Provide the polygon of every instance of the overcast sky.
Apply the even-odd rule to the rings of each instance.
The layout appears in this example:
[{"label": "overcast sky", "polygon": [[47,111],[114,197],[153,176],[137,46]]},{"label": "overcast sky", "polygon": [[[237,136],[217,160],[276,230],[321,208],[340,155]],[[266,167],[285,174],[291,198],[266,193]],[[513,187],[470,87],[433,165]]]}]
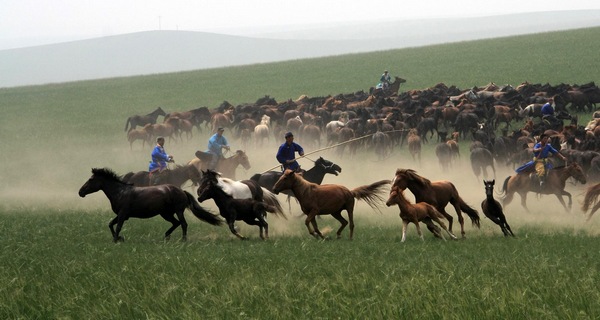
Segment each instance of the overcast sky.
[{"label": "overcast sky", "polygon": [[19,47],[153,30],[180,30],[213,32],[246,35],[257,31],[277,30],[283,26],[360,21],[417,19],[446,17],[481,16],[525,12],[593,9],[600,9],[600,0],[547,0],[543,1],[521,0],[486,1],[474,0],[441,1],[437,0],[303,0],[296,1],[276,0],[63,0],[0,0],[0,50]]}]

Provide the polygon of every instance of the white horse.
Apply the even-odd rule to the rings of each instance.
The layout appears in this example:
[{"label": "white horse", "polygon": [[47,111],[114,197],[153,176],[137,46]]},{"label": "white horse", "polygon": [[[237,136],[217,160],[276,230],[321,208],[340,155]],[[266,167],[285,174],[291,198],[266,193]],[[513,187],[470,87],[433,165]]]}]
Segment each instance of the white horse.
[{"label": "white horse", "polygon": [[262,115],[264,116],[261,118],[261,122],[260,124],[255,126],[254,130],[254,134],[255,140],[257,146],[263,146],[264,142],[264,139],[266,139],[268,144],[270,132],[270,117],[266,115]]}]

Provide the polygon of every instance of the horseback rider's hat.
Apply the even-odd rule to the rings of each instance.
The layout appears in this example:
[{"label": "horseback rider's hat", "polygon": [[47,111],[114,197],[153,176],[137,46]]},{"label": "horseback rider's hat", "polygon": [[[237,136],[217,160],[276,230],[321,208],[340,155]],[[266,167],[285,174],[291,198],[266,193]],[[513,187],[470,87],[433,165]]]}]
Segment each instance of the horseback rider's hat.
[{"label": "horseback rider's hat", "polygon": [[224,131],[224,128],[222,127],[218,127],[217,131]]},{"label": "horseback rider's hat", "polygon": [[286,138],[291,137],[293,137],[293,133],[291,132],[286,132],[284,137]]}]

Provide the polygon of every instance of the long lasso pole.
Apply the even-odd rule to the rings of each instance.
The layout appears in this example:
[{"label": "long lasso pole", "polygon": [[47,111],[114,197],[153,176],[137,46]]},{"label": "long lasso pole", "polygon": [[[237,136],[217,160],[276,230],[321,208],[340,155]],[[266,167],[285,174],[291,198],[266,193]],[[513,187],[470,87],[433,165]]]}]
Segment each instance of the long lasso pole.
[{"label": "long lasso pole", "polygon": [[[377,133],[378,132],[369,134],[360,137],[351,139],[337,144],[312,151],[308,153],[305,153],[304,155],[294,159],[292,160],[299,160],[309,155],[340,146],[349,143],[363,139],[371,136]],[[382,132],[383,133],[387,133],[400,132],[409,131],[406,129],[403,129],[399,130],[393,130]],[[281,166],[281,164],[279,164],[261,173],[262,174],[275,169]]]}]

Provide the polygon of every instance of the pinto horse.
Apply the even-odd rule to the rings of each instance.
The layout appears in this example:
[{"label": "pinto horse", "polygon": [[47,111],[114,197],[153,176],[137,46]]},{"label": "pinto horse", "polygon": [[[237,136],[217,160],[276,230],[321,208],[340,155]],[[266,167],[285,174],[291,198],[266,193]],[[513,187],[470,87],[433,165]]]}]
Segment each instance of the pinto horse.
[{"label": "pinto horse", "polygon": [[439,219],[444,217],[435,207],[425,202],[419,202],[415,204],[411,204],[405,197],[403,193],[405,191],[395,186],[393,186],[390,192],[389,198],[386,203],[387,207],[397,204],[400,209],[400,217],[402,220],[402,237],[401,242],[404,242],[406,238],[406,232],[408,224],[412,222],[415,224],[419,236],[423,241],[424,238],[420,228],[419,222],[422,222],[426,224],[429,230],[433,232],[435,236],[445,239],[437,226],[432,222],[435,221],[454,239],[457,237],[449,231],[444,223]]},{"label": "pinto horse", "polygon": [[448,203],[452,204],[458,216],[458,219],[461,226],[461,234],[463,238],[465,237],[464,224],[464,220],[462,216],[462,210],[468,215],[475,226],[480,227],[480,218],[478,212],[473,208],[466,204],[459,194],[453,183],[445,180],[433,182],[417,174],[415,170],[409,169],[397,169],[392,185],[397,187],[402,190],[409,189],[415,197],[416,202],[425,202],[434,206],[449,221],[449,231],[452,232],[453,218],[446,212],[445,208]]},{"label": "pinto horse", "polygon": [[[281,206],[275,194],[265,188],[260,186],[255,180],[245,180],[237,181],[227,178],[221,177],[220,173],[210,170],[202,171],[202,180],[201,185],[204,180],[210,180],[213,184],[217,184],[225,193],[231,196],[235,199],[252,199],[257,201],[264,202],[269,205],[275,207],[276,211],[275,214],[282,215],[284,214]],[[202,190],[198,189],[198,196]]]},{"label": "pinto horse", "polygon": [[483,180],[485,188],[486,197],[487,198],[483,200],[481,205],[483,213],[493,222],[499,225],[505,237],[509,235],[515,237],[511,229],[506,220],[501,204],[494,198],[493,194],[495,182],[495,178],[494,180]]},{"label": "pinto horse", "polygon": [[[219,225],[223,222],[215,215],[201,207],[190,193],[172,185],[163,185],[147,187],[136,187],[122,181],[112,170],[105,168],[92,168],[92,175],[79,190],[79,196],[84,197],[89,194],[102,190],[111,203],[111,208],[117,216],[108,223],[114,242],[124,241],[124,237],[119,235],[124,222],[131,217],[138,218],[149,218],[159,215],[173,224],[165,233],[165,239],[169,239],[172,232],[181,225],[182,231],[182,240],[185,241],[187,236],[187,223],[184,216],[184,212],[187,207],[197,218],[212,225]],[[116,223],[116,230],[113,228]]]},{"label": "pinto horse", "polygon": [[179,165],[172,169],[166,169],[159,172],[150,174],[148,171],[130,172],[122,176],[122,180],[135,186],[140,187],[161,184],[169,184],[177,186],[181,188],[186,181],[191,180],[193,185],[198,185],[202,176],[195,166],[189,164],[184,166]]},{"label": "pinto horse", "polygon": [[[337,230],[337,239],[341,238],[341,233],[348,223],[348,221],[342,217],[341,212],[346,209],[348,215],[350,234],[349,236],[352,240],[354,228],[353,214],[354,210],[355,198],[359,200],[364,200],[367,204],[373,208],[377,208],[377,202],[383,202],[383,198],[380,195],[382,188],[391,182],[388,180],[384,180],[350,190],[344,186],[332,184],[320,185],[306,181],[302,176],[289,169],[286,170],[273,187],[273,192],[276,194],[283,190],[291,189],[294,193],[300,204],[303,213],[307,215],[305,224],[310,234],[317,238],[324,238],[317,226],[316,215],[325,215],[329,214],[341,223],[341,227]],[[314,230],[310,227],[311,223]]]},{"label": "pinto horse", "polygon": [[210,179],[203,179],[198,191],[198,201],[202,202],[208,199],[213,199],[219,209],[220,215],[225,218],[231,232],[239,238],[243,240],[247,239],[237,231],[234,224],[238,220],[242,220],[250,225],[258,225],[260,237],[264,240],[268,238],[268,224],[266,221],[266,212],[271,212],[277,214],[278,209],[266,203],[252,199],[236,199],[226,193],[216,180]]},{"label": "pinto horse", "polygon": [[[502,203],[505,208],[513,199],[514,193],[518,193],[521,198],[521,204],[528,212],[529,210],[526,205],[527,192],[535,192],[549,195],[553,193],[568,212],[572,205],[572,198],[570,193],[564,190],[568,177],[572,177],[584,185],[587,182],[586,177],[580,165],[574,162],[569,165],[565,166],[557,167],[547,171],[546,183],[541,191],[537,179],[531,179],[529,174],[526,172],[507,177],[503,183],[502,192],[503,196]],[[563,196],[568,196],[568,208],[564,201]]]},{"label": "pinto horse", "polygon": [[[226,158],[220,159],[217,164],[216,169],[223,177],[227,177],[235,180],[237,167],[240,165],[246,170],[249,170],[251,167],[248,157],[245,152],[241,150],[237,150],[233,156]],[[194,165],[199,172],[206,171],[212,155],[208,153],[200,151],[197,151],[195,154],[196,158],[189,161],[188,164]]]}]

